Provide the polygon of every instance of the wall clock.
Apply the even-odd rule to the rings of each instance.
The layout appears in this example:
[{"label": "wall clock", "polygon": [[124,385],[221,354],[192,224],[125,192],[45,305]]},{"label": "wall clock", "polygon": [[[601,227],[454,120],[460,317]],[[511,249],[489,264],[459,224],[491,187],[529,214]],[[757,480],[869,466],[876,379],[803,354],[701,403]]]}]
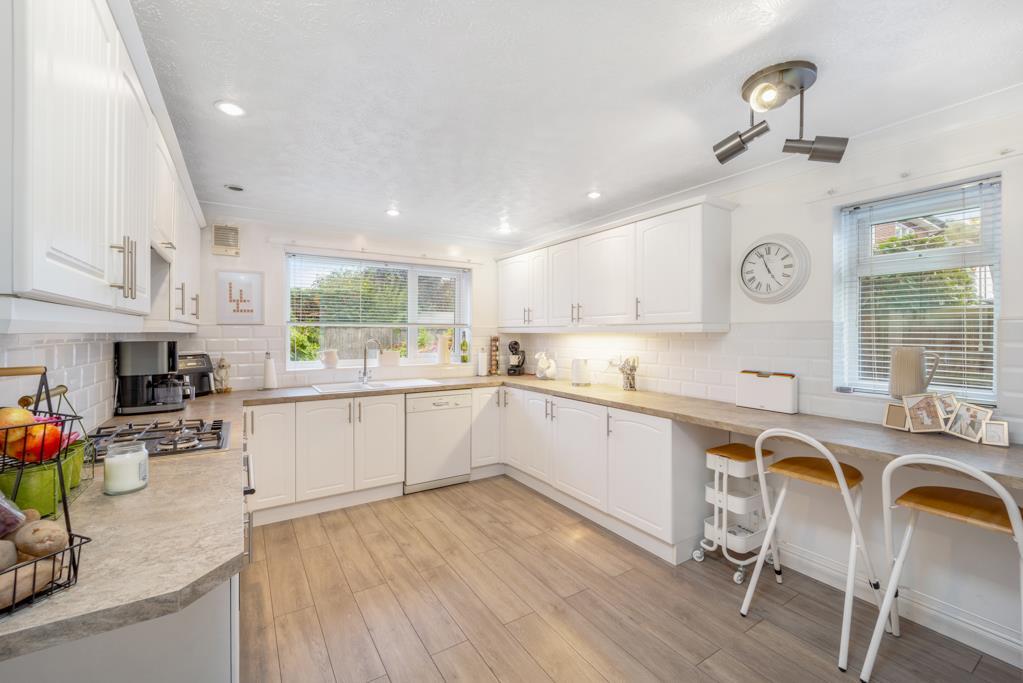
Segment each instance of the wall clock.
[{"label": "wall clock", "polygon": [[741,289],[747,296],[756,301],[764,303],[777,303],[787,300],[799,292],[806,284],[810,270],[810,260],[809,251],[799,239],[788,235],[776,234],[762,237],[745,250],[738,271]]}]

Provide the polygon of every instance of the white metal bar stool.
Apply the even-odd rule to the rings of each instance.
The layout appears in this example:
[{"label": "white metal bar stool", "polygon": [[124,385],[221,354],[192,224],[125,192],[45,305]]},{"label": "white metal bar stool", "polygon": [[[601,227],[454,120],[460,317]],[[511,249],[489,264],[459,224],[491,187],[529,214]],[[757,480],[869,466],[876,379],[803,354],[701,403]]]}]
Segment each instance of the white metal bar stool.
[{"label": "white metal bar stool", "polygon": [[[1004,486],[984,472],[974,467],[946,457],[923,454],[900,456],[886,466],[882,478],[882,492],[886,554],[891,574],[861,674],[861,681],[869,681],[883,634],[884,626],[889,616],[893,635],[899,636],[898,607],[898,584],[919,515],[921,511],[1011,535],[1019,550],[1021,591],[1023,595],[1023,516],[1020,508]],[[956,471],[974,478],[992,490],[995,496],[953,487],[928,486],[911,488],[892,503],[891,480],[895,470],[906,466],[920,464]],[[892,510],[895,506],[910,509],[910,514],[897,557],[893,561]]]},{"label": "white metal bar stool", "polygon": [[[760,433],[755,446],[759,480],[768,519],[767,531],[740,612],[743,616],[747,615],[764,564],[769,552],[773,556],[775,573],[780,576],[781,572],[779,556],[774,536],[790,480],[795,479],[835,489],[840,492],[851,523],[851,530],[838,668],[843,672],[847,670],[857,552],[861,553],[867,570],[868,582],[875,595],[876,602],[880,605],[880,586],[867,551],[859,519],[862,496],[861,483],[864,475],[855,467],[839,462],[825,446],[810,436],[789,429],[775,428]],[[767,439],[782,437],[801,442],[817,450],[822,457],[808,456],[790,457],[775,461],[765,470],[763,444]],[[772,507],[766,480],[767,471],[785,477],[777,499]]]}]

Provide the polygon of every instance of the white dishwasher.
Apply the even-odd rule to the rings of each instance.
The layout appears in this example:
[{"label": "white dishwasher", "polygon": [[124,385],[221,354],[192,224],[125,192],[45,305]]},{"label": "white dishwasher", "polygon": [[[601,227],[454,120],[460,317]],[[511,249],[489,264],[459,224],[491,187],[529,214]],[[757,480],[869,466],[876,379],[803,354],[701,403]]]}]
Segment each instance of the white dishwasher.
[{"label": "white dishwasher", "polygon": [[472,403],[471,391],[450,391],[406,395],[406,459],[404,492],[409,493],[468,481],[470,472]]}]

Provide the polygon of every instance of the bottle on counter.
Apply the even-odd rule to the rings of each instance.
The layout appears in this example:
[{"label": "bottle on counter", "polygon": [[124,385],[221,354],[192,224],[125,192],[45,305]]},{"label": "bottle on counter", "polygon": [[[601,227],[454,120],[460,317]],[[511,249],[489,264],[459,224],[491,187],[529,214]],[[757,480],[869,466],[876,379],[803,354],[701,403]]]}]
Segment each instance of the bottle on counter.
[{"label": "bottle on counter", "polygon": [[467,336],[467,331],[463,331],[460,346],[460,359],[461,363],[468,364],[470,361],[470,348]]}]

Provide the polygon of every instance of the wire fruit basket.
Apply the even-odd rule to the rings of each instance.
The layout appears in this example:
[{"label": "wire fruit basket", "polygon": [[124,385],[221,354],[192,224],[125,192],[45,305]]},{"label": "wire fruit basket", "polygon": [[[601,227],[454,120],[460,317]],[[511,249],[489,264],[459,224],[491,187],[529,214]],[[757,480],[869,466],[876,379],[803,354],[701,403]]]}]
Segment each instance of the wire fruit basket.
[{"label": "wire fruit basket", "polygon": [[[32,408],[20,408],[26,413],[17,425],[0,428],[0,474],[14,473],[12,500],[16,500],[23,477],[28,470],[46,466],[54,460],[59,464],[55,469],[60,490],[61,511],[68,536],[68,544],[59,550],[40,556],[27,558],[0,572],[0,614],[10,614],[43,598],[71,587],[77,582],[83,546],[92,539],[72,532],[67,493],[69,489],[61,462],[67,458],[69,449],[77,436],[73,424],[82,420],[77,414],[55,411],[45,367],[41,366],[0,368],[0,377],[22,377],[38,375],[39,380]],[[34,423],[26,422],[30,413]]]}]

